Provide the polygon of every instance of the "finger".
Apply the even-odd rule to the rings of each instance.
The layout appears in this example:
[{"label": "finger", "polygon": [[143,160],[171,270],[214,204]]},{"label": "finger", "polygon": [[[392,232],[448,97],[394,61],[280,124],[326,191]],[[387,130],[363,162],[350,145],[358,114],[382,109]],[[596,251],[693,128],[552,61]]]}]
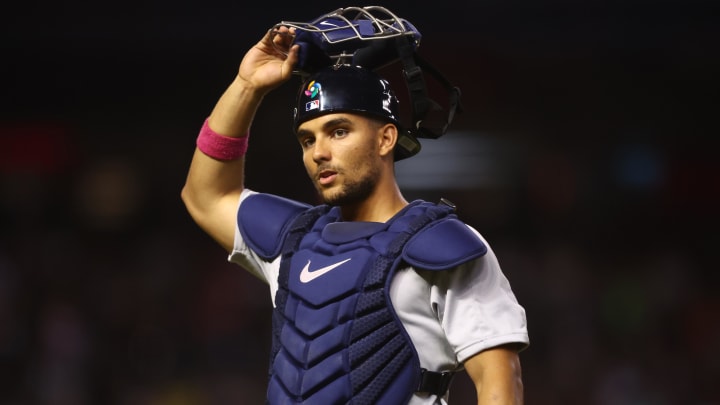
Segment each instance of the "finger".
[{"label": "finger", "polygon": [[273,43],[274,39],[276,35],[276,29],[273,27],[267,31],[261,40],[262,43],[269,44]]},{"label": "finger", "polygon": [[289,74],[291,73],[298,60],[299,49],[299,45],[293,45],[289,50],[286,58],[283,62],[283,71]]},{"label": "finger", "polygon": [[273,38],[273,43],[278,46],[284,47],[285,49],[289,48],[294,40],[294,30],[292,31],[285,27],[281,27],[275,30],[275,35]]}]

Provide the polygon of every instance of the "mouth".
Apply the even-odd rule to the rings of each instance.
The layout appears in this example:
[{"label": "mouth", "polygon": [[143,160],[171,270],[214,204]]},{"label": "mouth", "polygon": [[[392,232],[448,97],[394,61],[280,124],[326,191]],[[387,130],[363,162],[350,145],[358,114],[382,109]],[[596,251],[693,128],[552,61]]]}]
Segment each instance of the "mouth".
[{"label": "mouth", "polygon": [[328,185],[332,183],[336,178],[337,177],[337,173],[336,171],[328,170],[322,170],[316,175],[317,180],[320,185]]}]

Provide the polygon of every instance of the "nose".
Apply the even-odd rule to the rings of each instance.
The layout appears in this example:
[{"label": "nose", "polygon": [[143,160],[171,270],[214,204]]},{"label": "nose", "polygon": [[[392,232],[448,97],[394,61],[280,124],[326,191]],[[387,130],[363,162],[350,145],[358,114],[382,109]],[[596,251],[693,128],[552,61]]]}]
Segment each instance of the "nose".
[{"label": "nose", "polygon": [[328,142],[324,137],[317,137],[312,149],[312,159],[317,163],[330,160],[330,152]]}]

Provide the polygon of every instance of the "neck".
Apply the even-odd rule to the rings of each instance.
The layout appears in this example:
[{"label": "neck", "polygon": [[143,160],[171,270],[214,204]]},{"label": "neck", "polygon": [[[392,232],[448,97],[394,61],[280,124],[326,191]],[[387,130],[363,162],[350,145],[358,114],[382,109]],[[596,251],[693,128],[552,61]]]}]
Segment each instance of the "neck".
[{"label": "neck", "polygon": [[397,184],[393,182],[392,184],[384,188],[378,187],[374,193],[366,199],[356,204],[342,206],[341,209],[343,220],[348,221],[385,222],[391,218],[407,205],[409,204],[402,195]]}]

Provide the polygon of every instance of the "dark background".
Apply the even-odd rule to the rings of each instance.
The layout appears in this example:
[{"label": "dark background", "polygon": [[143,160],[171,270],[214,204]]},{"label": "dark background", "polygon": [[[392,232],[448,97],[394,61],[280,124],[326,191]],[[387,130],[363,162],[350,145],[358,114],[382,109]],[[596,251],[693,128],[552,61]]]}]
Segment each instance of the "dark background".
[{"label": "dark background", "polygon": [[[427,4],[408,1],[383,4],[415,25],[423,35],[420,52],[462,89],[465,109],[444,139],[426,142],[427,148],[469,133],[481,154],[446,179],[408,187],[406,198],[447,198],[458,204],[460,214],[489,240],[528,315],[531,346],[522,355],[527,404],[720,404],[720,303],[717,271],[719,168],[715,146],[718,133],[718,9],[711,1],[445,1]],[[233,76],[244,53],[269,27],[282,20],[307,21],[338,7],[368,5],[325,2],[151,1],[141,2],[77,3],[22,2],[3,12],[1,45],[0,178],[0,404],[103,405],[262,404],[267,364],[270,300],[265,286],[225,260],[227,255],[190,220],[179,198],[198,129]],[[295,81],[273,92],[259,111],[251,139],[247,181],[249,188],[314,201],[289,124]],[[455,404],[472,402],[466,376],[456,380]],[[452,153],[432,161],[431,172],[455,161]]]}]

